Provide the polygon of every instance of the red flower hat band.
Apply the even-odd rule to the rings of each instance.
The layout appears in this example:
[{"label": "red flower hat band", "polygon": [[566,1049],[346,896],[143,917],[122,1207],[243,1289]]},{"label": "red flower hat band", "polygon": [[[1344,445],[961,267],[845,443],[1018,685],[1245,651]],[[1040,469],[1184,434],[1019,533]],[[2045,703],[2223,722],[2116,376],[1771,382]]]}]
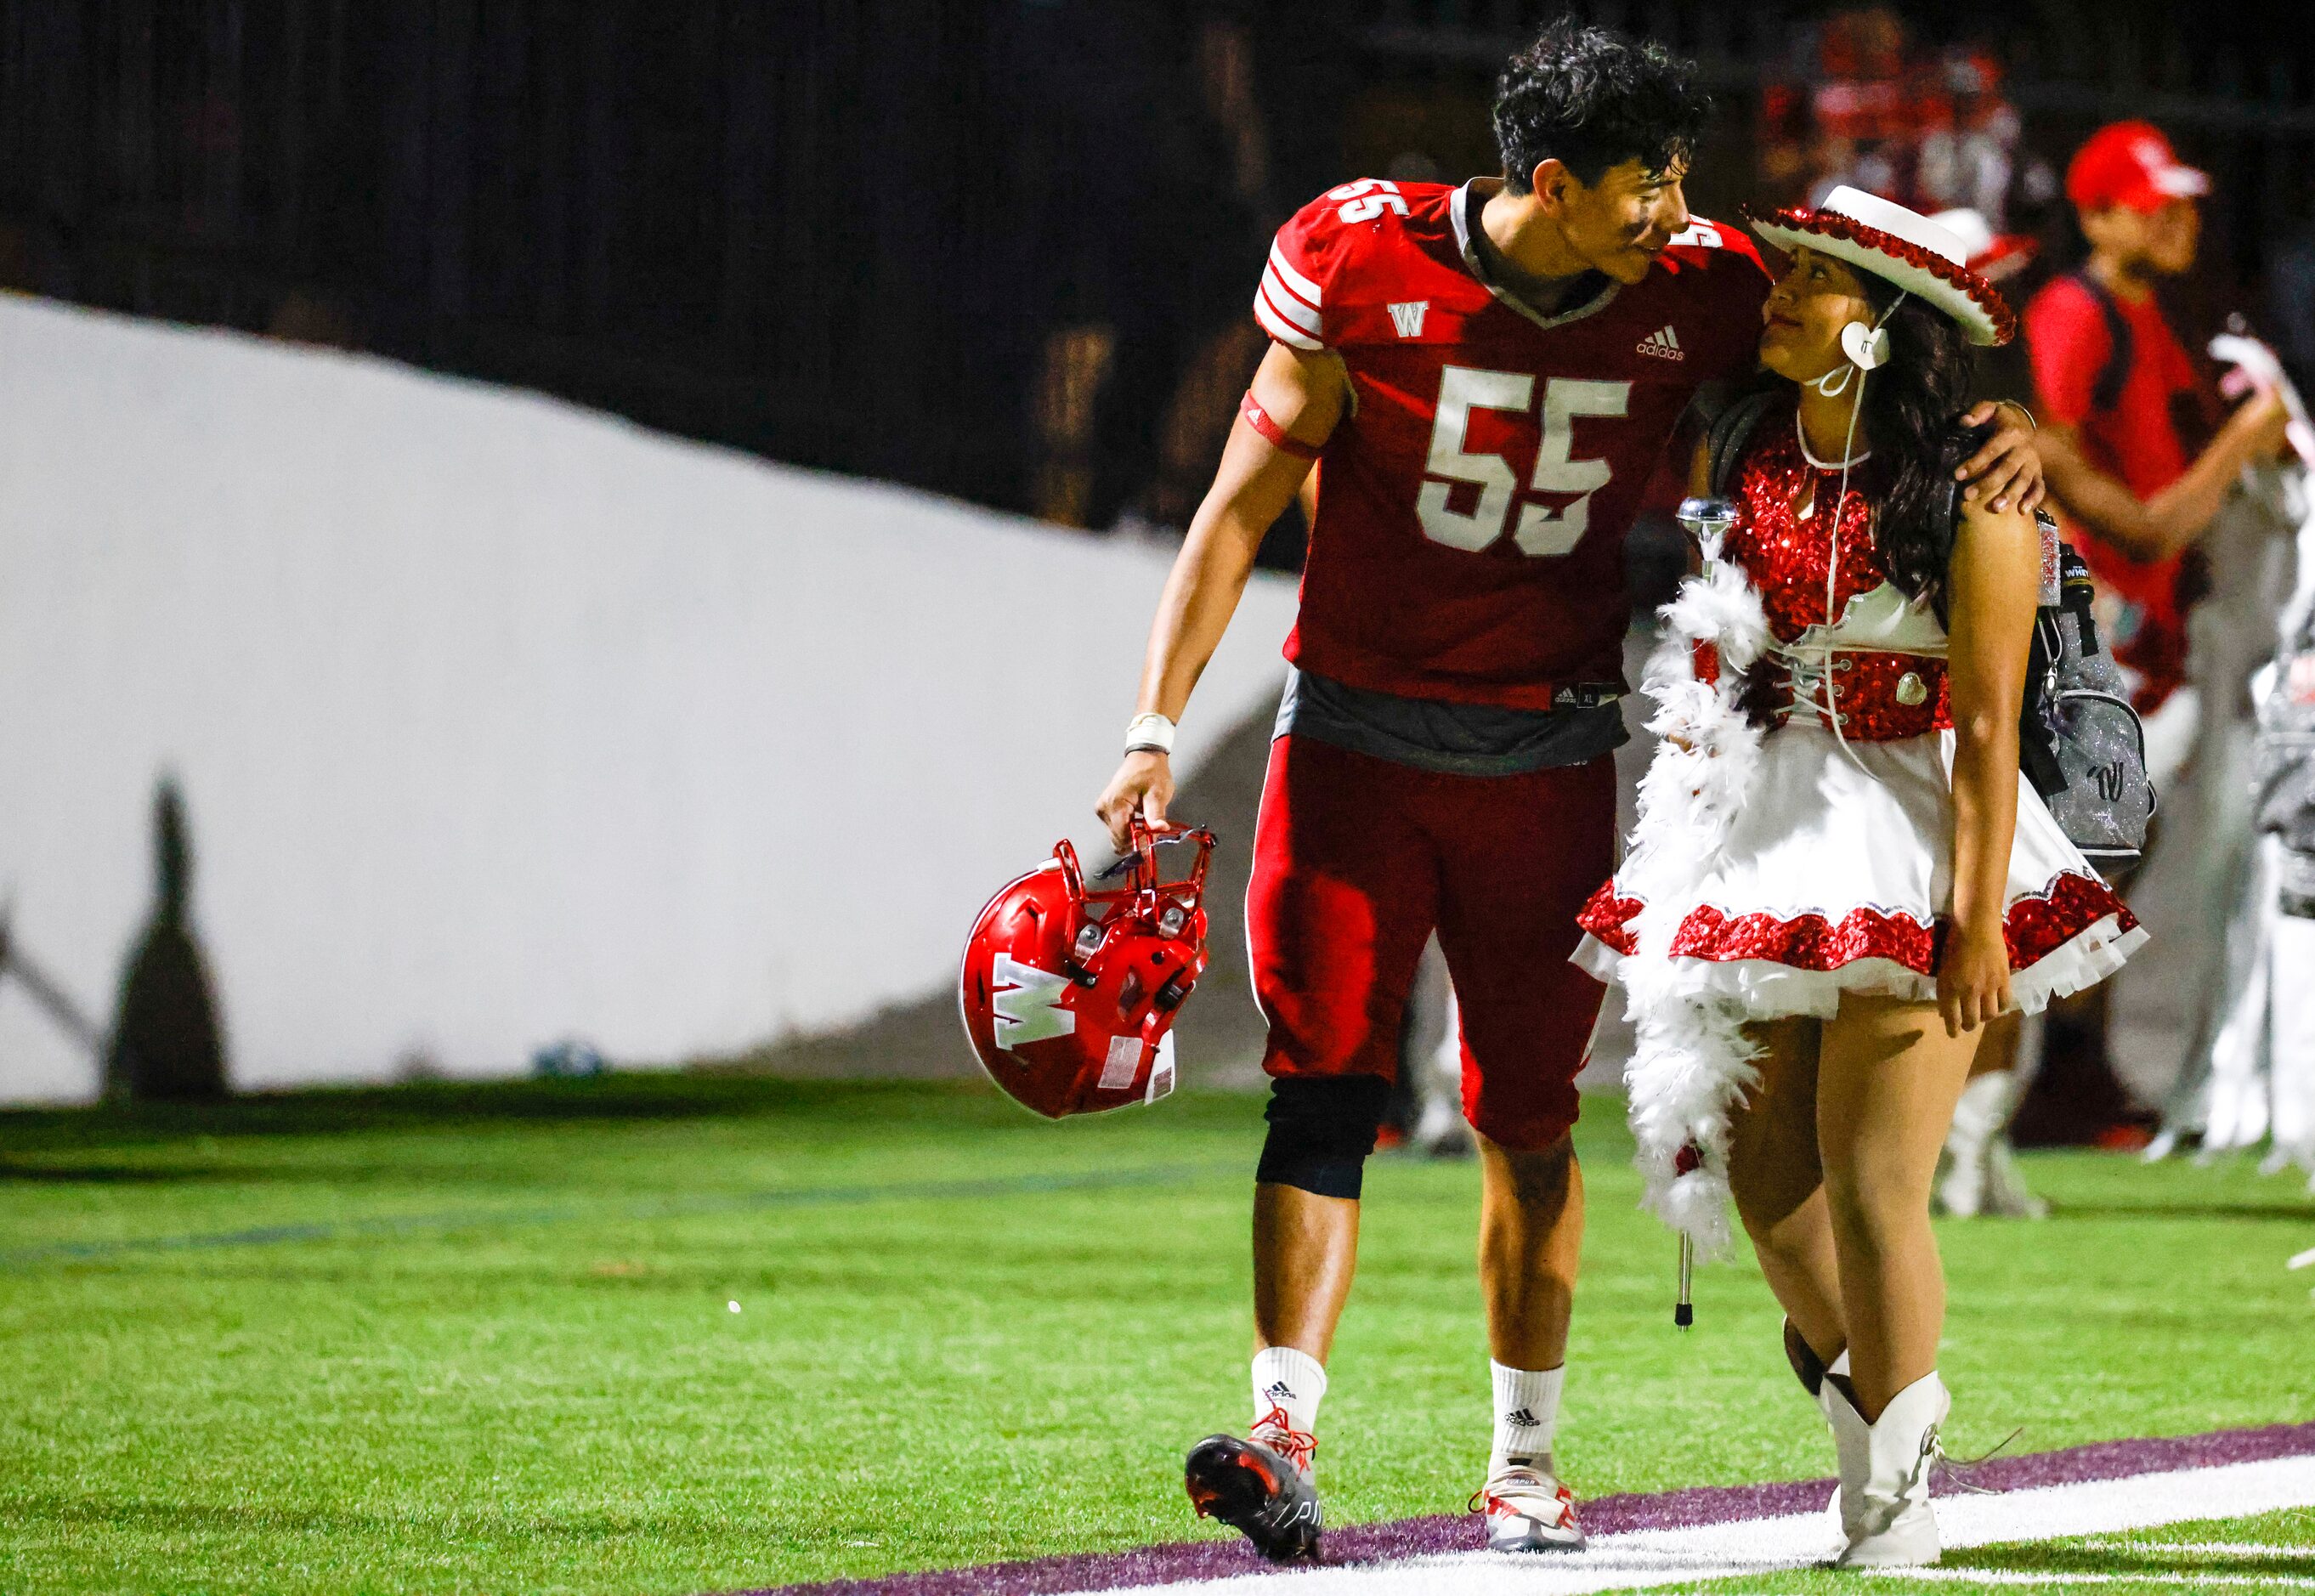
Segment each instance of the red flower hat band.
[{"label": "red flower hat band", "polygon": [[2008,342],[2016,333],[2017,315],[1993,285],[1952,257],[1963,253],[1958,238],[1950,254],[1832,208],[1847,199],[1850,209],[1866,200],[1934,236],[1947,230],[1889,202],[1847,189],[1837,191],[1830,205],[1814,209],[1785,208],[1762,216],[1744,207],[1742,215],[1769,242],[1788,251],[1796,244],[1823,240],[1837,246],[1827,252],[1926,299],[1963,324],[1974,343],[1997,345]]}]

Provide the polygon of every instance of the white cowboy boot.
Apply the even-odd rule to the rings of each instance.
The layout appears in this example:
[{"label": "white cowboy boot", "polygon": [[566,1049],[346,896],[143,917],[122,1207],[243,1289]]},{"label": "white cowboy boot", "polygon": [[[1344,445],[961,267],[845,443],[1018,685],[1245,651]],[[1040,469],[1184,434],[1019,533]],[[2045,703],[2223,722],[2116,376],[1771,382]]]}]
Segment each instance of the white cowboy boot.
[{"label": "white cowboy boot", "polygon": [[1954,1218],[1975,1218],[1984,1207],[1989,1144],[2005,1121],[1999,1109],[2009,1075],[2006,1071],[1975,1077],[1966,1084],[1956,1105],[1940,1157],[1940,1168],[1933,1188],[1933,1201],[1937,1210]]},{"label": "white cowboy boot", "polygon": [[[1843,1497],[1846,1545],[1834,1562],[1839,1567],[1919,1565],[1937,1563],[1940,1554],[1939,1535],[1929,1501],[1930,1470],[1941,1456],[1937,1431],[1950,1408],[1949,1396],[1934,1370],[1902,1390],[1866,1432],[1866,1453],[1861,1478],[1852,1474],[1844,1457]],[[1862,1423],[1855,1409],[1843,1401],[1849,1421]]]},{"label": "white cowboy boot", "polygon": [[2029,1190],[2017,1164],[2015,1151],[2005,1127],[1991,1139],[1987,1152],[1986,1176],[1982,1212],[2003,1217],[2039,1219],[2049,1216],[2049,1201]]},{"label": "white cowboy boot", "polygon": [[1820,1388],[1817,1400],[1831,1429],[1836,1450],[1838,1482],[1826,1508],[1844,1547],[1864,1532],[1861,1513],[1864,1484],[1868,1467],[1870,1430],[1843,1389],[1848,1373],[1848,1354],[1845,1349],[1828,1371],[1840,1379],[1827,1378]]},{"label": "white cowboy boot", "polygon": [[1940,1159],[1940,1173],[1933,1191],[1937,1210],[1953,1218],[1988,1216],[2039,1219],[2047,1215],[2048,1204],[2028,1191],[2016,1165],[2008,1129],[2023,1093],[2023,1079],[2016,1070],[2001,1070],[1977,1076],[1967,1083],[1957,1103]]}]

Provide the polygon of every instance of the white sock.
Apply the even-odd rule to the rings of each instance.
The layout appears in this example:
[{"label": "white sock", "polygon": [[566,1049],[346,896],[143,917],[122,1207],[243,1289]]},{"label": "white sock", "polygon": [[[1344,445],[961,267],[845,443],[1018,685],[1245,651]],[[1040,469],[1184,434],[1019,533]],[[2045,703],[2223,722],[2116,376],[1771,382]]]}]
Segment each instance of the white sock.
[{"label": "white sock", "polygon": [[1258,1351],[1251,1362],[1255,1423],[1258,1423],[1274,1409],[1283,1409],[1291,1428],[1307,1434],[1315,1434],[1316,1420],[1328,1381],[1323,1366],[1306,1353],[1291,1347],[1277,1346]]},{"label": "white sock", "polygon": [[1565,1366],[1541,1371],[1516,1370],[1491,1361],[1495,1410],[1494,1439],[1490,1460],[1490,1476],[1499,1476],[1509,1467],[1541,1467],[1548,1464],[1553,1449]]}]

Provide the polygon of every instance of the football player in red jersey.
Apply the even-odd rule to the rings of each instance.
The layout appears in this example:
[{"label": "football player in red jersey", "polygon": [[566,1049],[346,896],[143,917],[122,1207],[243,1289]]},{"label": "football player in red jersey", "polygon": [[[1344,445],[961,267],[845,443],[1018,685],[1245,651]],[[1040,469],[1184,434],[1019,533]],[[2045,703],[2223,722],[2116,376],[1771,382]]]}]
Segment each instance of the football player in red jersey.
[{"label": "football player in red jersey", "polygon": [[[1497,1415],[1483,1500],[1490,1544],[1506,1551],[1580,1547],[1574,1498],[1558,1478],[1552,1450],[1583,1218],[1574,1083],[1602,989],[1570,962],[1579,908],[1612,863],[1625,595],[1621,543],[1649,475],[1699,386],[1750,375],[1769,275],[1742,235],[1689,216],[1681,185],[1707,105],[1688,66],[1658,46],[1562,22],[1510,61],[1494,108],[1504,175],[1453,187],[1366,180],[1332,190],[1280,229],[1254,309],[1273,340],[1159,605],[1124,760],[1097,806],[1121,847],[1132,813],[1159,820],[1173,793],[1172,728],[1232,613],[1264,534],[1325,459],[1257,832],[1246,915],[1255,992],[1272,1030],[1264,1066],[1273,1081],[1255,1200],[1255,1420],[1250,1441],[1218,1434],[1192,1450],[1185,1477],[1193,1501],[1282,1559],[1315,1550],[1320,1518],[1311,1471],[1326,1361],[1353,1272],[1362,1171],[1389,1090],[1405,994],[1427,936],[1437,931],[1459,998],[1466,1113],[1479,1138],[1483,1183],[1479,1253]],[[2027,439],[2012,427],[1968,467],[1986,494],[2039,494]]]}]

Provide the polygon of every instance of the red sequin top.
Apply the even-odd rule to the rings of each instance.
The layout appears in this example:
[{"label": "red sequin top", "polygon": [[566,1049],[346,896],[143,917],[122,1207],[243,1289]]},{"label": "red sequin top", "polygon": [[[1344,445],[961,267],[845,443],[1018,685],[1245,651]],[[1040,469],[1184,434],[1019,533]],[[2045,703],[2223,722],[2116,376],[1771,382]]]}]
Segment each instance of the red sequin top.
[{"label": "red sequin top", "polygon": [[[1868,464],[1851,470],[1839,509],[1838,569],[1832,572],[1832,608],[1827,608],[1827,578],[1835,553],[1827,506],[1840,490],[1841,473],[1812,467],[1802,451],[1792,409],[1778,409],[1761,418],[1739,463],[1731,494],[1739,517],[1725,536],[1724,555],[1742,565],[1761,595],[1771,632],[1787,645],[1848,610],[1851,600],[1881,588],[1888,581],[1873,536],[1871,496],[1878,483]],[[1840,732],[1853,741],[1893,740],[1951,727],[1946,661],[1935,655],[1839,647],[1830,666],[1831,700],[1842,718]],[[1805,713],[1814,704],[1820,723],[1833,730],[1823,691],[1813,686],[1823,656],[1813,648],[1795,654],[1773,652],[1760,669],[1783,669],[1778,702]],[[1816,481],[1810,515],[1798,515],[1794,503],[1811,477]]]}]

